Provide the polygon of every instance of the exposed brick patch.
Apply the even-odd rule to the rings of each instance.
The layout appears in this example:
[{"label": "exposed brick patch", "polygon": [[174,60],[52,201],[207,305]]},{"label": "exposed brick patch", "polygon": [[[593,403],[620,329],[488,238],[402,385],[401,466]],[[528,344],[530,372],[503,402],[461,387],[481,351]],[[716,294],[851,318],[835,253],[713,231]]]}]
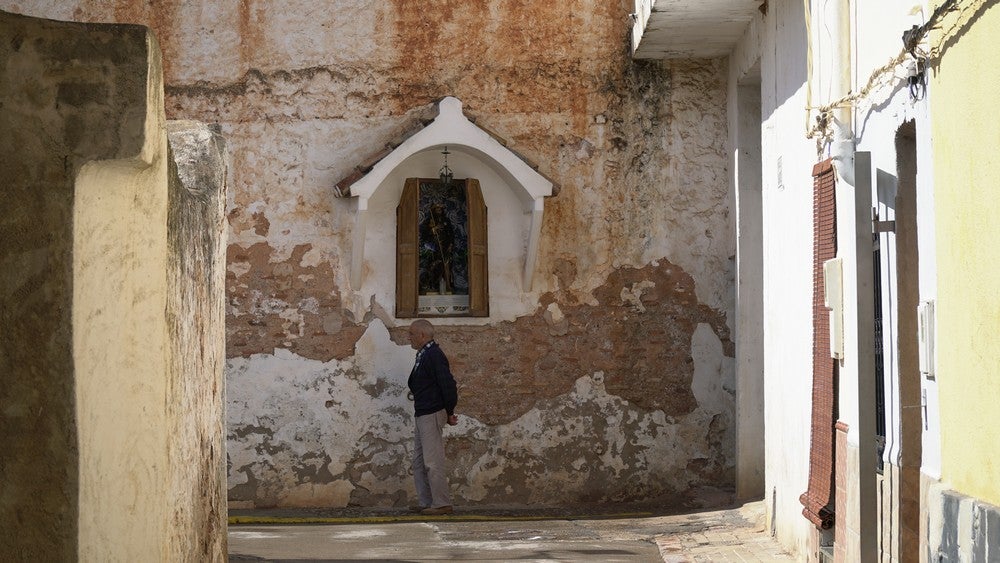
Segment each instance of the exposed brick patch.
[{"label": "exposed brick patch", "polygon": [[228,250],[227,295],[227,357],[245,357],[259,353],[272,353],[277,348],[285,348],[305,358],[324,361],[352,356],[356,342],[360,339],[366,327],[355,323],[343,308],[330,264],[324,263],[314,266],[302,266],[302,257],[313,247],[309,244],[297,245],[287,260],[273,262],[274,249],[265,243],[258,243],[246,248],[239,245],[230,245]]},{"label": "exposed brick patch", "polygon": [[[578,377],[602,370],[607,391],[645,409],[664,411],[668,416],[681,417],[698,407],[691,388],[694,366],[690,351],[692,336],[699,323],[708,323],[722,340],[726,355],[734,356],[734,346],[725,323],[725,314],[697,302],[692,277],[664,259],[659,265],[617,270],[594,292],[598,305],[557,305],[561,294],[543,294],[538,312],[531,316],[487,327],[443,326],[437,328],[437,339],[448,354],[461,389],[460,410],[490,425],[503,424],[518,418],[541,401],[567,392]],[[392,330],[394,341],[405,342],[405,326]],[[554,319],[550,305],[555,303],[557,313]]]}]

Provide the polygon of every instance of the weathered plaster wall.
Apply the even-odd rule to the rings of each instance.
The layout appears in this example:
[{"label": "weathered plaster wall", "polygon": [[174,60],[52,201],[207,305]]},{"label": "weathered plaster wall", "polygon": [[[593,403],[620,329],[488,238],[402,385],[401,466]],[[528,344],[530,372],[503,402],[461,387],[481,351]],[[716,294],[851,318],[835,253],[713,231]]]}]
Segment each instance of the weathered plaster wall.
[{"label": "weathered plaster wall", "polygon": [[[640,498],[684,492],[704,484],[733,485],[731,336],[733,235],[728,214],[725,143],[725,65],[719,61],[636,63],[628,57],[629,2],[586,0],[569,6],[544,2],[284,2],[281,6],[233,0],[190,6],[175,2],[42,2],[6,2],[61,17],[142,22],[153,27],[164,46],[168,116],[220,123],[232,162],[227,314],[229,473],[231,498],[259,505],[331,505],[405,502],[409,405],[399,397],[413,355],[400,339],[389,291],[360,293],[348,281],[355,203],[333,198],[332,185],[397,134],[413,111],[447,95],[457,96],[479,124],[499,134],[563,188],[547,202],[534,288],[520,293],[491,278],[498,300],[485,324],[447,320],[441,337],[461,384],[461,423],[450,444],[456,491],[467,502],[549,502]],[[706,367],[705,397],[698,392],[699,364]],[[490,244],[518,244],[503,233]],[[392,288],[391,277],[373,282]]]},{"label": "weathered plaster wall", "polygon": [[[736,486],[738,500],[762,497],[764,493],[765,439],[764,412],[764,355],[762,326],[764,317],[763,305],[762,184],[761,136],[761,89],[759,53],[746,47],[750,40],[744,36],[729,59],[728,102],[731,193],[736,237],[735,326],[734,332],[736,364],[735,373],[737,397]],[[761,23],[761,17],[755,17],[747,27],[746,36],[753,36]]]},{"label": "weathered plaster wall", "polygon": [[[69,24],[0,13],[0,128],[0,177],[5,203],[0,224],[0,297],[0,371],[3,375],[0,525],[7,531],[0,540],[0,558],[7,560],[222,560],[225,555],[221,461],[222,441],[222,250],[224,239],[221,184],[203,186],[203,198],[215,201],[213,222],[187,196],[171,192],[170,173],[158,45],[147,29],[138,26]],[[215,449],[214,487],[198,473],[199,462]],[[209,243],[192,248],[187,237],[196,235]],[[201,284],[192,274],[217,279],[215,286]]]},{"label": "weathered plaster wall", "polygon": [[[446,432],[452,490],[460,502],[524,503],[601,502],[664,497],[668,503],[700,484],[732,482],[731,467],[716,452],[732,448],[732,389],[724,374],[731,369],[731,360],[723,359],[722,344],[709,325],[699,324],[691,338],[693,372],[690,382],[700,406],[684,413],[670,413],[636,406],[609,389],[613,378],[600,369],[569,380],[546,396],[527,390],[536,399],[511,408],[493,409],[501,420],[463,416],[458,426]],[[280,350],[274,355],[230,359],[230,378],[229,399],[230,500],[265,506],[314,505],[318,499],[337,506],[402,504],[412,497],[408,466],[412,432],[412,407],[406,396],[405,382],[399,376],[412,362],[411,350],[393,345],[388,330],[376,319],[358,343],[358,353],[353,360],[321,362]],[[440,339],[446,351],[456,350],[456,342],[446,334]],[[493,400],[503,403],[526,392],[522,389]],[[472,387],[465,376],[460,376],[461,393]]]},{"label": "weathered plaster wall", "polygon": [[935,483],[928,488],[927,499],[929,504],[926,541],[926,549],[921,551],[921,559],[928,561],[967,561],[971,563],[987,563],[996,560],[1000,554],[1000,508],[978,498],[967,496],[957,492],[945,483]]}]

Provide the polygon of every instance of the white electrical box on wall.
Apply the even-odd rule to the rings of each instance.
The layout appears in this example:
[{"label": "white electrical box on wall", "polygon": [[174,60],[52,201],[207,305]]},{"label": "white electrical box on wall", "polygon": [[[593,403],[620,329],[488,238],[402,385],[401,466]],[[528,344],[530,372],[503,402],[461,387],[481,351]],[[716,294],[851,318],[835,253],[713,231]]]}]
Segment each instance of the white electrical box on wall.
[{"label": "white electrical box on wall", "polygon": [[843,301],[843,295],[842,282],[843,278],[842,269],[843,258],[835,258],[826,261],[823,266],[824,280],[824,304],[829,310],[830,348],[831,357],[840,360],[844,359]]},{"label": "white electrical box on wall", "polygon": [[919,303],[918,308],[918,325],[919,369],[922,375],[929,379],[935,379],[934,368],[934,327],[935,321],[934,304],[934,300],[926,300]]}]

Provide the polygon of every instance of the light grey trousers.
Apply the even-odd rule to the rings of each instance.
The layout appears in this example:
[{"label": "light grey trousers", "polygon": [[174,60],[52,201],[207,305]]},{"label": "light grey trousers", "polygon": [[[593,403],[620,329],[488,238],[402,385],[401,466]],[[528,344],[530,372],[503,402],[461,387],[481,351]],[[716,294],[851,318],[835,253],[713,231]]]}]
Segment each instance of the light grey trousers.
[{"label": "light grey trousers", "polygon": [[412,467],[419,506],[435,508],[452,505],[445,467],[445,452],[442,431],[447,422],[447,412],[442,409],[434,413],[416,417],[415,422],[414,444]]}]

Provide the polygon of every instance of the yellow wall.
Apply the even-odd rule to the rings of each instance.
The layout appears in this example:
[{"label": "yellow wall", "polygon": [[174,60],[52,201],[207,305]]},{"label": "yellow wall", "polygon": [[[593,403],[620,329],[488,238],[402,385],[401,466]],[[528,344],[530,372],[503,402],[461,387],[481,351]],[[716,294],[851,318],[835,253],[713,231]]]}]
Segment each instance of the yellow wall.
[{"label": "yellow wall", "polygon": [[168,355],[165,311],[167,291],[167,147],[159,53],[152,36],[147,36],[150,45],[146,102],[144,142],[136,157],[86,163],[77,177],[74,225],[74,288],[73,329],[79,447],[79,556],[81,560],[110,560],[167,559],[166,536],[170,502],[164,477],[168,474],[166,398]]},{"label": "yellow wall", "polygon": [[940,396],[942,455],[942,479],[957,491],[1000,506],[1000,331],[1000,143],[1000,127],[996,111],[1000,108],[1000,70],[995,61],[1000,25],[1000,6],[996,4],[950,34],[934,38],[942,47],[942,55],[930,83],[932,120],[938,284],[937,307],[937,368]]}]

